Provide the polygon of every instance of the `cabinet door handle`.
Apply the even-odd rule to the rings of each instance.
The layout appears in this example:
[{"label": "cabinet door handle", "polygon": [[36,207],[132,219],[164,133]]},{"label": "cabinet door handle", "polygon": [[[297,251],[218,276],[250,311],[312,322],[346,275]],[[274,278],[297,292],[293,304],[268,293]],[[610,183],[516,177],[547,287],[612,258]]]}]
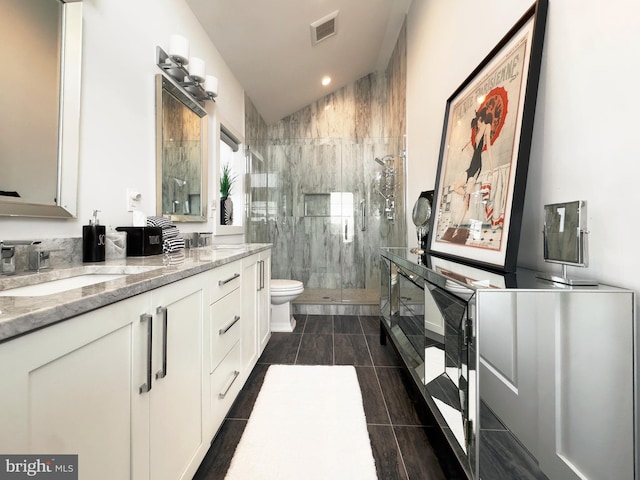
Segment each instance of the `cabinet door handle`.
[{"label": "cabinet door handle", "polygon": [[223,280],[219,280],[218,285],[221,286],[222,286],[240,277],[240,275],[239,273],[235,273],[232,277],[230,277],[227,279]]},{"label": "cabinet door handle", "polygon": [[224,334],[228,331],[240,320],[240,316],[236,315],[232,321],[225,327],[220,329],[219,331],[219,335],[223,335]]},{"label": "cabinet door handle", "polygon": [[259,261],[260,267],[260,277],[259,290],[263,290],[264,288],[264,276],[265,272],[264,265],[264,260],[260,260],[262,261]]},{"label": "cabinet door handle", "polygon": [[156,312],[162,316],[163,333],[162,342],[162,366],[160,370],[155,375],[156,379],[160,379],[164,378],[167,374],[167,340],[168,333],[167,329],[168,323],[168,311],[166,307],[157,307]]},{"label": "cabinet door handle", "polygon": [[218,397],[220,400],[224,399],[235,381],[238,377],[240,372],[238,371],[234,371],[233,373],[233,377],[229,383],[224,391],[225,392],[219,393]]},{"label": "cabinet door handle", "polygon": [[261,262],[259,259],[257,262],[258,269],[257,270],[257,286],[256,291],[260,291],[261,290],[261,286],[262,278],[261,279],[262,273],[262,267]]},{"label": "cabinet door handle", "polygon": [[149,314],[144,314],[140,315],[140,322],[147,321],[147,334],[146,371],[146,383],[142,384],[139,388],[139,393],[141,394],[146,393],[150,391],[152,387],[152,322],[152,316]]}]

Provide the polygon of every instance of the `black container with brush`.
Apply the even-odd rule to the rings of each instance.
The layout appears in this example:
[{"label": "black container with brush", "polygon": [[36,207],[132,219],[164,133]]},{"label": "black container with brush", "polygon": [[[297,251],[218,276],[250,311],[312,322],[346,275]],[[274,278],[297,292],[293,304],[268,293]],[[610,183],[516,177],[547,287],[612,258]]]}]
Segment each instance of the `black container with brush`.
[{"label": "black container with brush", "polygon": [[106,230],[105,226],[99,224],[99,220],[97,216],[99,210],[94,210],[92,220],[91,218],[88,225],[83,225],[83,262],[103,262],[105,259],[105,254],[106,250],[105,246],[106,236]]}]

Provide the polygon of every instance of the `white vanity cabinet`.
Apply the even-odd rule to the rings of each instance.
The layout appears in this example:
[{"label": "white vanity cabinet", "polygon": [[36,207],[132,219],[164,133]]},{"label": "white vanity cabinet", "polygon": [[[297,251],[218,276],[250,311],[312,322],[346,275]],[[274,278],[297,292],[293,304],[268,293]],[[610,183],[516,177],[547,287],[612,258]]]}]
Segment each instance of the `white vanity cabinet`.
[{"label": "white vanity cabinet", "polygon": [[271,251],[263,251],[242,260],[244,274],[242,283],[243,307],[242,338],[242,364],[247,376],[256,363],[271,336],[270,315],[270,283]]},{"label": "white vanity cabinet", "polygon": [[81,478],[90,478],[94,480],[135,479],[143,478],[132,471],[134,444],[139,442],[132,433],[133,418],[132,401],[138,397],[136,357],[132,353],[132,346],[137,344],[140,316],[149,312],[149,298],[141,295],[0,344],[0,452],[20,454],[77,454]]},{"label": "white vanity cabinet", "polygon": [[[241,258],[205,271],[0,343],[0,452],[7,454],[77,454],[80,478],[95,480],[191,480],[207,451],[210,444],[261,352],[260,340],[268,339],[268,267],[269,251],[252,254],[248,263]],[[29,297],[16,297],[12,305],[30,301]],[[266,291],[267,313],[263,304]]]},{"label": "white vanity cabinet", "polygon": [[203,387],[206,379],[203,366],[203,326],[208,313],[203,307],[211,272],[206,272],[159,288],[147,294],[152,315],[142,317],[135,327],[133,347],[133,396],[132,400],[133,470],[133,479],[171,480],[192,478],[200,462],[193,459],[202,459],[209,446],[204,430]]},{"label": "white vanity cabinet", "polygon": [[213,287],[210,309],[209,347],[210,351],[210,394],[211,430],[213,435],[217,432],[237,395],[249,376],[270,337],[270,249],[244,258],[240,261],[226,265],[215,270],[215,275],[212,281]]},{"label": "white vanity cabinet", "polygon": [[256,302],[257,306],[257,319],[258,329],[259,353],[261,355],[271,337],[271,304],[270,291],[271,269],[271,250],[269,249],[260,253],[259,263],[260,261],[259,275],[260,283]]},{"label": "white vanity cabinet", "polygon": [[206,285],[205,273],[188,278],[0,344],[0,426],[0,451],[8,453],[57,454],[78,454],[80,477],[95,480],[132,479],[174,480],[192,478],[209,445],[209,441],[203,433],[203,289]]},{"label": "white vanity cabinet", "polygon": [[243,382],[240,376],[242,371],[240,338],[242,334],[242,305],[245,300],[241,295],[241,285],[243,274],[241,260],[220,267],[214,271],[211,279],[212,289],[209,307],[210,313],[208,335],[208,348],[210,353],[208,386],[209,392],[208,400],[210,409],[210,436],[214,436],[222,424],[223,420],[242,386]]}]

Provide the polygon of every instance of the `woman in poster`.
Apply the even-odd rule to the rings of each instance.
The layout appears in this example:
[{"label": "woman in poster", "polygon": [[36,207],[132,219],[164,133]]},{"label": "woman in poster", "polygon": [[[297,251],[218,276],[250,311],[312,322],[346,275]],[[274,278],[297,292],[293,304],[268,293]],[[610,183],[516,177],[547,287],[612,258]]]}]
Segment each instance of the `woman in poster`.
[{"label": "woman in poster", "polygon": [[491,127],[493,120],[493,116],[485,107],[477,112],[471,123],[471,140],[461,150],[470,152],[471,156],[469,167],[465,170],[461,172],[459,178],[453,186],[453,191],[458,194],[464,196],[463,207],[457,226],[461,225],[469,207],[470,195],[482,169],[482,152],[486,149],[488,177],[489,181],[493,170],[493,163],[491,141]]}]

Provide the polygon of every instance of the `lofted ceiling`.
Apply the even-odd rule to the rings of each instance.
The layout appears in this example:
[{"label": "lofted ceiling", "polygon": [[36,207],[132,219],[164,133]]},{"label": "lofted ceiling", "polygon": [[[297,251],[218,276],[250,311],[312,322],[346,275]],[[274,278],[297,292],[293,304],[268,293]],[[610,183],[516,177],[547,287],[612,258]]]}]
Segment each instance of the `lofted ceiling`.
[{"label": "lofted ceiling", "polygon": [[[385,70],[412,0],[187,0],[188,4],[266,122],[271,124],[370,73]],[[339,11],[335,21],[335,34],[312,46],[311,25],[335,12]],[[327,86],[322,86],[321,80],[327,74],[333,81]]]}]

